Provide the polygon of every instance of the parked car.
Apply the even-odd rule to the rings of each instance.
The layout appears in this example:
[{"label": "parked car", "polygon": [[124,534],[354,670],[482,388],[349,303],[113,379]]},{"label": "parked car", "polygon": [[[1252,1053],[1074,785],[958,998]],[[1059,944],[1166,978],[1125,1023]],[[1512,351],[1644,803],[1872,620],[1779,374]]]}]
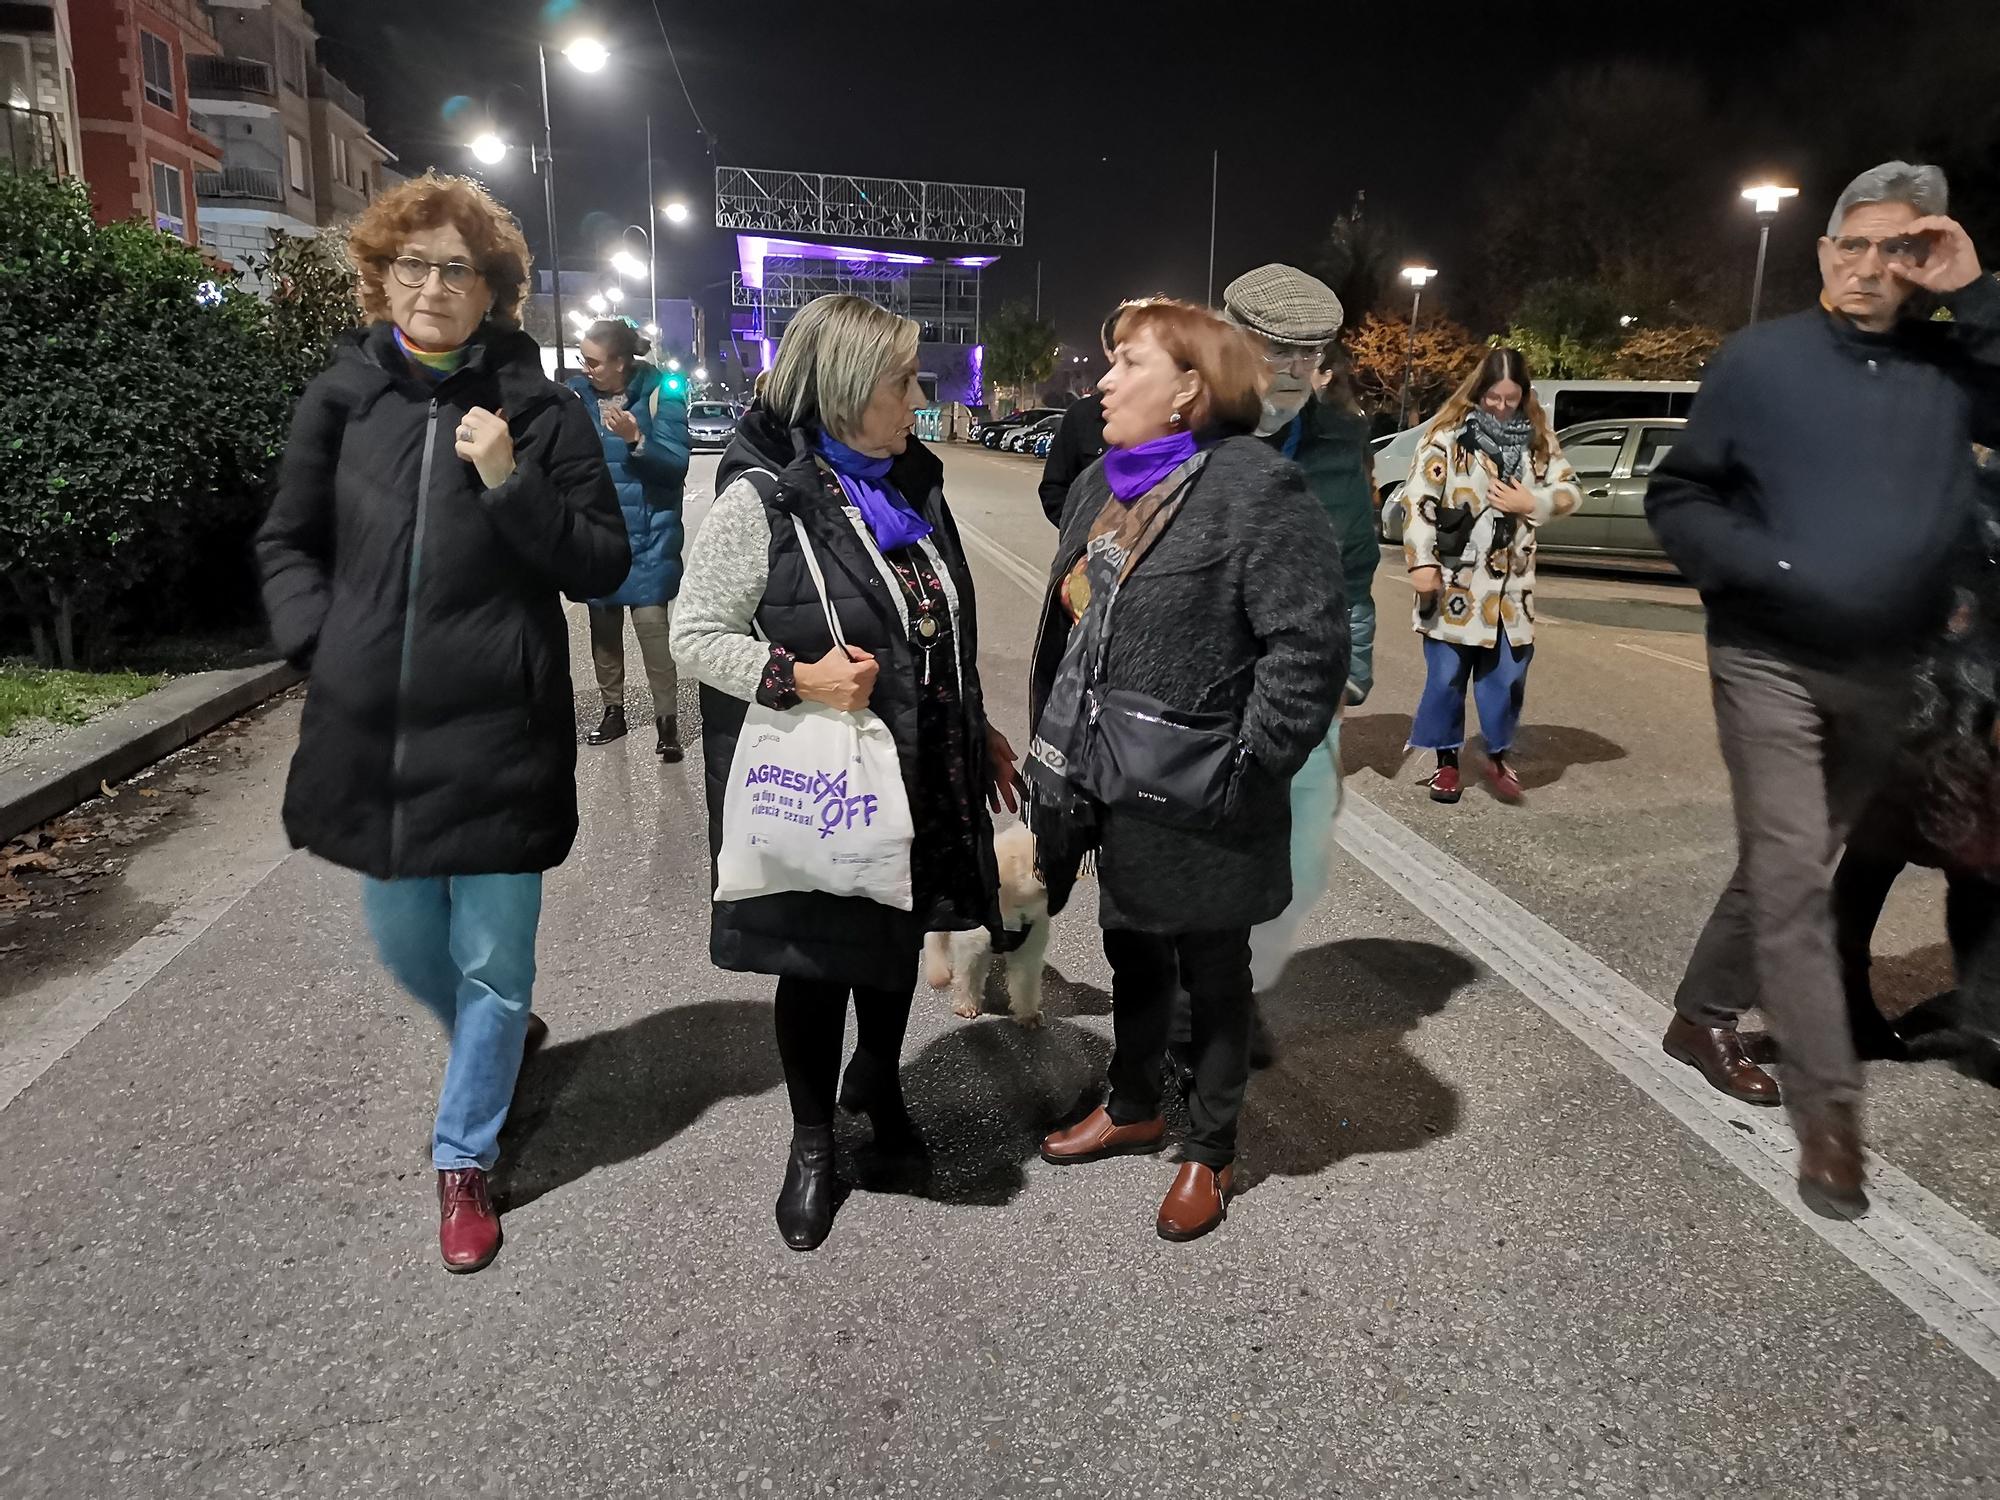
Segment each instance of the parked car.
[{"label": "parked car", "polygon": [[[1535,393],[1557,432],[1585,422],[1643,418],[1685,418],[1699,385],[1694,382],[1573,381],[1547,380],[1535,382]],[[1376,441],[1374,464],[1378,506],[1383,512],[1406,480],[1428,422]]]},{"label": "parked car", "polygon": [[726,449],[732,440],[743,408],[731,403],[702,401],[689,405],[687,418],[691,449],[699,451],[707,448]]},{"label": "parked car", "polygon": [[1056,435],[1053,430],[1039,432],[1033,439],[1028,450],[1037,460],[1045,460],[1049,455]]},{"label": "parked car", "polygon": [[1002,437],[999,445],[1004,451],[1023,453],[1031,451],[1031,442],[1044,435],[1053,436],[1063,420],[1063,415],[1059,412],[1040,419],[1032,424],[1012,429]]},{"label": "parked car", "polygon": [[985,419],[973,425],[970,437],[990,449],[998,449],[1007,433],[1055,414],[1055,409],[1043,407],[1012,411],[1003,417]]},{"label": "parked car", "polygon": [[[1652,472],[1670,451],[1686,418],[1632,418],[1581,423],[1558,432],[1558,441],[1577,474],[1584,495],[1579,510],[1540,527],[1536,549],[1542,557],[1587,560],[1665,562],[1665,556],[1644,514],[1644,496]],[[1382,535],[1386,542],[1400,543],[1407,517],[1400,493],[1382,506]]]}]

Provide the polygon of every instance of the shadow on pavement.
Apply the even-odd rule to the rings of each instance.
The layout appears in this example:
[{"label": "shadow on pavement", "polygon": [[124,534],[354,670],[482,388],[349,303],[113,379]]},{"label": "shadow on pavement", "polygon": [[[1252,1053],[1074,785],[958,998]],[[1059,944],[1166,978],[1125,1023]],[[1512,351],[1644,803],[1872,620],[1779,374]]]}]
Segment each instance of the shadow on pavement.
[{"label": "shadow on pavement", "polygon": [[[1626,748],[1590,730],[1531,722],[1523,724],[1512,761],[1525,789],[1534,790],[1553,785],[1573,766],[1598,764],[1625,759]],[[1343,773],[1350,776],[1371,769],[1386,780],[1394,781],[1413,753],[1405,749],[1413,719],[1408,714],[1386,713],[1348,718],[1342,728]],[[1465,762],[1468,791],[1479,786],[1478,749],[1471,749]],[[1428,775],[1433,767],[1431,757],[1425,754],[1414,780]],[[1479,746],[1484,743],[1474,738],[1469,744]]]},{"label": "shadow on pavement", "polygon": [[1461,1118],[1458,1094],[1406,1048],[1407,1038],[1426,1017],[1440,1013],[1456,992],[1480,977],[1481,969],[1455,949],[1422,942],[1367,937],[1329,944],[1296,954],[1278,987],[1259,1002],[1279,1049],[1276,1066],[1253,1076],[1243,1120],[1240,1190],[1248,1190],[1269,1176],[1308,1177],[1351,1157],[1418,1150],[1455,1131]]},{"label": "shadow on pavement", "polygon": [[771,1007],[767,1002],[716,1000],[662,1009],[620,1028],[549,1046],[527,1064],[501,1143],[501,1162],[494,1175],[494,1196],[505,1209],[517,1210],[597,1169],[647,1154],[685,1130],[713,1105],[730,1098],[760,1094],[781,1086],[782,1074],[772,1035]]},{"label": "shadow on pavement", "polygon": [[1553,785],[1572,766],[1602,764],[1627,758],[1625,748],[1589,730],[1530,722],[1521,726],[1519,741],[1511,761],[1523,787],[1531,791]]},{"label": "shadow on pavement", "polygon": [[1700,635],[1705,629],[1705,610],[1698,600],[1685,603],[1645,599],[1551,598],[1545,591],[1536,596],[1537,613],[1555,618],[1609,628],[1691,635]]},{"label": "shadow on pavement", "polygon": [[1351,776],[1363,770],[1372,770],[1385,779],[1394,780],[1408,755],[1406,747],[1412,724],[1412,715],[1408,713],[1382,713],[1346,717],[1342,725],[1341,748],[1344,774]]},{"label": "shadow on pavement", "polygon": [[929,1147],[929,1173],[918,1191],[935,1202],[998,1207],[1013,1201],[1026,1184],[1026,1163],[1037,1158],[1042,1137],[1054,1124],[1098,1100],[1109,1059],[1110,1043],[1093,1031],[1053,1017],[1030,1031],[1003,1017],[958,1022],[903,1065],[902,1080],[912,1114]]}]

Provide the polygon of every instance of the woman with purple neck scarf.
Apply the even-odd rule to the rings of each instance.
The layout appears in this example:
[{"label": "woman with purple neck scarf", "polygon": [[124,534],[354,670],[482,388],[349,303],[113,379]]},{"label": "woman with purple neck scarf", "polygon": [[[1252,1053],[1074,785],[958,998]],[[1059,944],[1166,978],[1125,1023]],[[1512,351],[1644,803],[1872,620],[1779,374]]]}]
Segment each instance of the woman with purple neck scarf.
[{"label": "woman with purple neck scarf", "polygon": [[[1163,1147],[1162,1073],[1178,986],[1191,996],[1193,1072],[1182,1166],[1157,1215],[1157,1233],[1172,1241],[1195,1239],[1221,1224],[1234,1183],[1237,1123],[1248,1083],[1252,988],[1251,928],[1280,916],[1291,899],[1289,782],[1326,738],[1346,680],[1348,633],[1338,542],[1297,466],[1256,437],[1267,365],[1243,331],[1190,304],[1160,300],[1130,305],[1118,322],[1114,367],[1101,383],[1108,453],[1071,486],[1033,664],[1035,738],[1028,756],[1030,817],[1053,910],[1061,910],[1085,856],[1095,854],[1104,949],[1113,972],[1114,1047],[1108,1104],[1043,1141],[1043,1159],[1062,1166]],[[1200,818],[1096,800],[1090,732],[1099,707],[1118,694],[1153,700],[1155,714],[1230,726],[1235,758],[1225,806]]]},{"label": "woman with purple neck scarf", "polygon": [[[837,1194],[832,1135],[836,1105],[869,1115],[876,1158],[921,1159],[922,1143],[904,1101],[897,1069],[925,934],[997,924],[997,884],[988,808],[1016,807],[1013,751],[984,714],[972,576],[942,491],[943,465],[912,436],[916,411],[929,404],[917,380],[918,326],[853,295],[818,298],[795,316],[717,474],[717,499],[692,544],[671,637],[675,659],[700,682],[711,851],[720,848],[722,796],[748,703],[784,710],[805,701],[878,714],[895,739],[916,830],[911,856],[913,910],[819,892],[775,894],[712,906],[711,958],[719,968],[777,976],[776,1033],[793,1115],[793,1142],[775,1213],[782,1236],[794,1250],[814,1250],[830,1232]],[[859,1042],[843,1083],[839,1069],[850,996]],[[837,647],[825,611],[832,609],[847,647]]]}]

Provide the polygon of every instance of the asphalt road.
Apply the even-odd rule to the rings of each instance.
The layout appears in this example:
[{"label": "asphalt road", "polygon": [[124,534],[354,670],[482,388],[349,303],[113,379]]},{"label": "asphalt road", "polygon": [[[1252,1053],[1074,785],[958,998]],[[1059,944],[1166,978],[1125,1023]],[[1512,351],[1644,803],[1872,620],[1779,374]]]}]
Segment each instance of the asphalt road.
[{"label": "asphalt road", "polygon": [[[2000,1192],[1996,1093],[1939,1065],[1874,1067],[1869,1090],[1878,1206],[1856,1225],[1798,1212],[1780,1123],[1715,1096],[1656,1052],[1678,970],[1731,858],[1725,781],[1713,745],[1695,599],[1658,579],[1548,575],[1520,763],[1529,803],[1429,804],[1401,750],[1421,672],[1399,566],[1381,573],[1377,690],[1347,724],[1346,857],[1270,1012],[1282,1057],[1253,1083],[1243,1134],[1244,1191],[1222,1231],[1187,1248],[1160,1243],[1150,1221],[1172,1167],[1147,1158],[1063,1171],[1039,1163],[1035,1139],[1095,1086],[1109,1050],[1108,981],[1085,899],[1058,925],[1047,1028],[961,1021],[922,995],[904,1064],[913,1108],[938,1162],[925,1192],[856,1192],[817,1255],[787,1252],[769,1219],[788,1130],[763,983],[709,968],[698,760],[663,769],[642,735],[582,755],[583,836],[548,888],[538,999],[555,1039],[527,1076],[506,1145],[507,1248],[484,1274],[453,1279],[437,1266],[428,1127],[443,1048],[372,960],[350,876],[285,849],[274,818],[298,706],[284,700],[147,778],[159,816],[134,814],[139,787],[78,816],[77,848],[119,847],[35,910],[0,920],[0,1495],[931,1496],[2000,1495]],[[955,448],[948,482],[980,575],[990,697],[1019,737],[1033,585],[1052,545],[1027,461]],[[1906,1005],[1945,983],[1938,891],[1912,877],[1878,937],[1884,994]],[[596,719],[578,620],[579,722]]]}]

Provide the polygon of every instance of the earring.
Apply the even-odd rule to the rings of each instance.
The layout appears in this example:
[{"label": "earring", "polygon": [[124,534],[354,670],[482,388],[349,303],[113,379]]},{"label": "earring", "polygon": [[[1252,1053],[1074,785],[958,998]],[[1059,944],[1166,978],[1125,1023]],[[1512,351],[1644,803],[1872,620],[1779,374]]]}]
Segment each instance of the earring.
[{"label": "earring", "polygon": [[1177,409],[1170,414],[1170,426],[1178,426],[1182,419],[1182,413]]}]

